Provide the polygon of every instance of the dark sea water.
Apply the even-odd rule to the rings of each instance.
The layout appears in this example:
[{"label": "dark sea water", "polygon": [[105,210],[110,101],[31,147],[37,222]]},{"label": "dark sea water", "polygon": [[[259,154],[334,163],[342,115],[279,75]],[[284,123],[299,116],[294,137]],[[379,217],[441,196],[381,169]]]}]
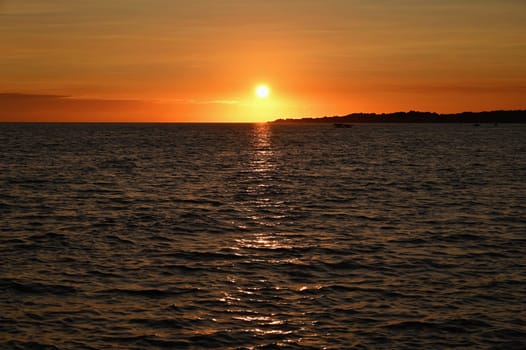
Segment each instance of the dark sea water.
[{"label": "dark sea water", "polygon": [[526,345],[526,125],[510,125],[356,125],[350,129],[335,129],[332,125],[202,124],[126,125],[122,124],[0,124],[0,349],[430,349],[525,349]]}]

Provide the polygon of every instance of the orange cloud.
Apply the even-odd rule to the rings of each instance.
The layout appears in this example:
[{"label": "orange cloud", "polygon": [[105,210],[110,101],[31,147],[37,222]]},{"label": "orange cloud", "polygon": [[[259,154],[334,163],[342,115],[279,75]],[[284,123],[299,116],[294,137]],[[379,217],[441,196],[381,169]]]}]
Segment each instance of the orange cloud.
[{"label": "orange cloud", "polygon": [[95,99],[82,99],[60,95],[46,95],[11,93],[0,93],[0,121],[7,122],[26,122],[30,121],[51,122],[107,122],[128,120],[129,121],[146,121],[153,116],[166,121],[167,114],[162,105],[154,102],[137,100]]}]

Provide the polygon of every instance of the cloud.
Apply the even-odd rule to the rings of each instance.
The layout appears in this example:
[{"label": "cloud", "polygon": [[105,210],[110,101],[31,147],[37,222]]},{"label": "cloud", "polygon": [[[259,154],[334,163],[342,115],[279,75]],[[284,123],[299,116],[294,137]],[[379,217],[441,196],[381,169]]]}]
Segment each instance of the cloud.
[{"label": "cloud", "polygon": [[231,107],[240,104],[240,101],[232,99],[171,99],[161,100],[82,98],[70,95],[46,94],[33,94],[10,92],[0,93],[0,122],[154,122],[203,121],[206,116],[220,114],[227,117]]},{"label": "cloud", "polygon": [[470,84],[431,84],[427,85],[423,84],[421,85],[384,85],[382,90],[389,91],[397,91],[415,93],[452,93],[475,94],[520,93],[526,92],[526,85],[522,84]]},{"label": "cloud", "polygon": [[158,116],[164,106],[160,103],[143,100],[96,99],[92,98],[88,99],[77,98],[66,95],[34,94],[12,93],[0,93],[0,121],[63,121],[112,121],[116,118],[119,119],[124,118],[131,121],[145,118],[153,113]]},{"label": "cloud", "polygon": [[70,97],[72,96],[64,95],[41,94],[31,94],[17,93],[13,93],[7,92],[9,93],[0,93],[0,103],[8,101],[25,101],[34,99],[39,100],[46,100],[61,99]]},{"label": "cloud", "polygon": [[194,104],[198,105],[203,104],[214,104],[227,105],[238,104],[241,102],[238,100],[224,100],[220,99],[216,100],[206,100],[186,99],[173,99],[169,101],[171,101],[178,104]]}]

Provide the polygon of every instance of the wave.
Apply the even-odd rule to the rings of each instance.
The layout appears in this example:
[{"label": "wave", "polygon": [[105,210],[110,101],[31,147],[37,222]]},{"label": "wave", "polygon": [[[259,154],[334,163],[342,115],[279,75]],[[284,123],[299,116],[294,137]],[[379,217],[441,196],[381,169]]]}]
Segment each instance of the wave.
[{"label": "wave", "polygon": [[526,159],[522,154],[526,127],[475,128],[458,125],[363,125],[344,133],[322,125],[44,125],[0,125],[3,134],[0,180],[0,254],[3,263],[0,272],[0,348],[13,349],[128,349],[213,348],[239,349],[512,348],[524,347],[523,295],[524,285],[524,184]]}]

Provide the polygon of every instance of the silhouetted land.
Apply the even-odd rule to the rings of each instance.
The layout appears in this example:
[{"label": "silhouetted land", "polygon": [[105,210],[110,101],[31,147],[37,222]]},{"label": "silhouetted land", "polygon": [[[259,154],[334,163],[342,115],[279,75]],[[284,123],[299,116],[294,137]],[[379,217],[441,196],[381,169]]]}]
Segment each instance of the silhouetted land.
[{"label": "silhouetted land", "polygon": [[476,123],[526,123],[526,110],[515,110],[505,111],[472,112],[465,112],[453,114],[442,114],[431,112],[423,112],[413,111],[378,114],[374,113],[354,113],[342,116],[309,117],[297,119],[277,119],[272,123]]}]

